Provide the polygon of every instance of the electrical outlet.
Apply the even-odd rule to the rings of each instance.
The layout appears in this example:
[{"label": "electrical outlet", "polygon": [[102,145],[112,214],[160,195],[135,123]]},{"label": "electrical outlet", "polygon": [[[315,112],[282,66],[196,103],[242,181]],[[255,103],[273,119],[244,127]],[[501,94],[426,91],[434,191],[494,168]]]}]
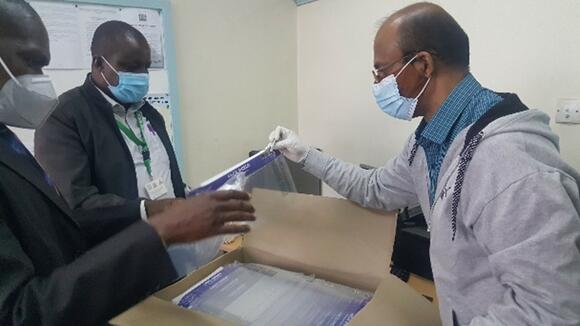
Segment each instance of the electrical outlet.
[{"label": "electrical outlet", "polygon": [[580,99],[558,99],[557,105],[556,120],[555,118],[556,123],[567,124],[580,124]]}]

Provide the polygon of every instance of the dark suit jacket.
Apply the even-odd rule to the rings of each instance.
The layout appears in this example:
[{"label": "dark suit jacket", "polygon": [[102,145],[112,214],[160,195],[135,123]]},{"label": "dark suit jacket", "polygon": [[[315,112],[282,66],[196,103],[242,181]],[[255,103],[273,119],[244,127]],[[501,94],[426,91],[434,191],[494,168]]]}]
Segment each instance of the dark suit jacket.
[{"label": "dark suit jacket", "polygon": [[111,318],[138,302],[175,279],[176,275],[166,250],[156,232],[146,223],[139,220],[128,206],[105,208],[94,211],[78,211],[73,215],[66,203],[46,180],[44,173],[31,156],[16,153],[3,136],[11,132],[0,123],[0,325],[93,325],[104,324]]},{"label": "dark suit jacket", "polygon": [[[136,172],[131,154],[115,121],[112,107],[95,87],[89,74],[83,85],[68,91],[59,97],[59,104],[55,111],[47,121],[35,134],[35,156],[45,170],[55,182],[70,206],[74,208],[93,208],[124,204],[138,209],[139,203]],[[159,136],[167,152],[170,161],[171,177],[176,197],[184,197],[184,186],[175,155],[161,115],[147,102],[140,110]]]}]

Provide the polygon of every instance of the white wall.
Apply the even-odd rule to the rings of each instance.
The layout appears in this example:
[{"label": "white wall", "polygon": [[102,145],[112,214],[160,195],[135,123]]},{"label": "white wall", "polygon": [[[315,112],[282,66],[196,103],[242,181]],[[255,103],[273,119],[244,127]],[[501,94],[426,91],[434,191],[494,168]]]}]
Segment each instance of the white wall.
[{"label": "white wall", "polygon": [[[298,8],[298,102],[299,132],[304,139],[343,159],[357,163],[363,162],[374,165],[380,165],[400,151],[404,142],[416,126],[418,121],[410,123],[394,120],[381,113],[372,100],[371,88],[372,48],[374,36],[382,18],[413,1],[361,0],[320,0]],[[577,60],[580,50],[580,2],[575,0],[544,1],[540,0],[442,0],[437,2],[452,14],[470,37],[472,72],[484,86],[494,90],[516,92],[529,107],[541,109],[554,117],[556,98],[580,97],[580,65]],[[553,125],[561,137],[561,148],[564,158],[580,170],[580,126]]]},{"label": "white wall", "polygon": [[196,185],[208,178],[246,157],[249,150],[266,146],[268,133],[279,123],[293,128],[297,127],[296,34],[296,6],[291,0],[172,0],[173,24],[175,31],[181,112],[182,139],[184,155],[184,173],[190,185]]},{"label": "white wall", "polygon": [[[90,71],[90,66],[85,70],[46,70],[45,72],[51,76],[57,94],[61,94],[84,83],[86,76]],[[149,93],[169,93],[167,71],[158,69],[150,69],[150,88]]]},{"label": "white wall", "polygon": [[[90,65],[87,65],[86,69],[74,69],[58,70],[44,69],[44,73],[49,75],[52,79],[55,90],[58,95],[83,84],[87,75],[90,71]],[[163,69],[150,69],[150,93],[169,93],[167,71]],[[34,131],[29,129],[11,128],[18,136],[27,148],[34,154]],[[45,16],[41,10],[40,14],[45,24],[47,24],[47,20],[55,17]],[[54,62],[54,57],[59,54],[53,49],[51,54]],[[55,41],[53,35],[49,35],[51,43]],[[84,26],[79,26],[79,30],[83,30]],[[60,4],[56,3],[54,4],[58,6]]]},{"label": "white wall", "polygon": [[[371,93],[372,42],[382,17],[414,1],[391,0],[320,0],[297,8],[291,0],[171,0],[177,57],[185,177],[190,184],[195,185],[245,157],[249,149],[264,147],[267,134],[277,123],[297,130],[305,140],[345,160],[380,165],[397,153],[418,122],[406,123],[389,118],[379,111],[373,101]],[[578,62],[580,26],[577,21],[580,5],[576,0],[545,1],[541,0],[443,0],[438,2],[456,18],[470,36],[472,53],[472,71],[484,85],[494,90],[516,92],[531,108],[539,108],[553,115],[557,97],[580,97],[580,66]],[[554,125],[554,129],[560,134],[563,156],[580,170],[580,126]],[[85,71],[67,72],[52,72],[58,92],[77,86],[84,80]],[[152,72],[152,92],[166,92],[167,78],[163,71]]]}]

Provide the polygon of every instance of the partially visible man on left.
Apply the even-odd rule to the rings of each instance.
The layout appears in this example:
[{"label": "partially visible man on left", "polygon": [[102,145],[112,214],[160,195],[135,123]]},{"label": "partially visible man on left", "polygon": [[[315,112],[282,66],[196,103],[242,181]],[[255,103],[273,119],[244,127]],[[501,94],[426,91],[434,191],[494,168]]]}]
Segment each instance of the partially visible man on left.
[{"label": "partially visible man on left", "polygon": [[41,72],[50,60],[48,34],[39,16],[25,0],[0,0],[0,325],[101,325],[175,279],[176,273],[167,254],[166,246],[196,241],[220,234],[248,232],[248,227],[227,222],[255,220],[253,208],[246,193],[234,191],[212,193],[172,202],[164,211],[143,221],[126,205],[95,210],[72,212],[65,201],[56,190],[50,179],[16,136],[8,129],[7,125],[34,129],[42,125],[57,103],[51,80]]}]

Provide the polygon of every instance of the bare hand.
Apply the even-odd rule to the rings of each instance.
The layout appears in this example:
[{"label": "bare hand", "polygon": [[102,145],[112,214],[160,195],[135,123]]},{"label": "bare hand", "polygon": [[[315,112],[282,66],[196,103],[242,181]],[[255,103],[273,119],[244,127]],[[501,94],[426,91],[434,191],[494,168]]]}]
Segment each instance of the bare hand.
[{"label": "bare hand", "polygon": [[145,200],[145,207],[147,214],[148,217],[150,218],[157,215],[161,213],[170,206],[176,201],[184,200],[181,198],[172,198],[170,199],[149,200]]},{"label": "bare hand", "polygon": [[192,242],[220,234],[228,234],[245,233],[249,231],[249,226],[229,222],[255,221],[254,208],[249,202],[250,198],[246,192],[233,191],[221,191],[202,195],[179,201],[173,202],[166,210],[149,221],[167,245],[178,243]]}]

